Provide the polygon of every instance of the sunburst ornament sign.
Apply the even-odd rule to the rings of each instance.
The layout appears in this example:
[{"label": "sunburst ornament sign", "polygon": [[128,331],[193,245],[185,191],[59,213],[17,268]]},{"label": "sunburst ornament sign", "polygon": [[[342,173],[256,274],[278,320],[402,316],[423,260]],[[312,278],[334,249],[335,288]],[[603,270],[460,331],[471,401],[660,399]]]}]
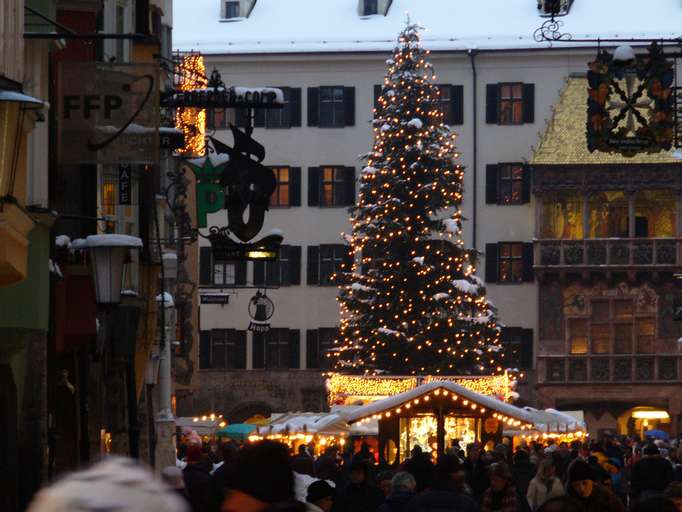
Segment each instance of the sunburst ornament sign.
[{"label": "sunburst ornament sign", "polygon": [[647,50],[647,54],[635,55],[629,47],[621,47],[613,54],[601,50],[595,60],[589,64],[588,76],[587,147],[590,152],[599,151],[632,156],[638,153],[653,153],[671,149],[674,137],[674,63],[666,57],[660,45],[653,43]]}]

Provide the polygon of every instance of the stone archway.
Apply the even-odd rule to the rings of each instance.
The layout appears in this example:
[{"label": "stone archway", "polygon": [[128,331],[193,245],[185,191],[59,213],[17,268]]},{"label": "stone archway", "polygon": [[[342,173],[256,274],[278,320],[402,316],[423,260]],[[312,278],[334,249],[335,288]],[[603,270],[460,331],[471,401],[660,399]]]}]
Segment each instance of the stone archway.
[{"label": "stone archway", "polygon": [[245,402],[247,403],[240,404],[233,408],[227,415],[227,420],[231,423],[244,423],[246,420],[255,416],[261,416],[268,419],[272,413],[272,408],[266,402]]},{"label": "stone archway", "polygon": [[[618,429],[620,434],[637,434],[642,435],[646,430],[657,429],[665,431],[672,435],[675,432],[671,431],[672,423],[672,416],[669,412],[666,407],[657,407],[646,405],[638,405],[627,410],[618,416]],[[638,413],[643,413],[638,419]],[[663,417],[665,412],[667,418]]]}]

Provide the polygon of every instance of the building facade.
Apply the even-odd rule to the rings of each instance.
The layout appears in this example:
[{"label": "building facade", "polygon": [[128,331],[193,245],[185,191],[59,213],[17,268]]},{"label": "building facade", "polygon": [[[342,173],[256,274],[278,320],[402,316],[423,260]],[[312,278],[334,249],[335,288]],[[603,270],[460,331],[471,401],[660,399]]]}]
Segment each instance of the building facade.
[{"label": "building facade", "polygon": [[[465,169],[463,242],[481,253],[477,273],[485,279],[488,296],[498,309],[510,357],[508,364],[526,374],[519,388],[523,402],[581,406],[590,401],[590,385],[583,386],[569,405],[553,399],[547,377],[547,358],[565,359],[565,354],[551,344],[540,321],[548,304],[538,238],[548,199],[532,180],[539,180],[533,154],[572,73],[584,73],[596,49],[534,43],[532,32],[545,21],[535,2],[493,2],[494,19],[516,19],[513,30],[487,23],[489,11],[481,7],[447,7],[441,2],[339,0],[321,8],[295,3],[285,9],[275,1],[259,0],[237,16],[228,16],[207,1],[199,13],[202,32],[195,31],[197,20],[176,27],[177,47],[203,51],[208,72],[215,67],[228,85],[284,87],[287,104],[282,112],[268,112],[256,118],[254,136],[267,150],[266,163],[274,168],[279,182],[262,234],[276,228],[284,231],[285,245],[276,264],[212,262],[207,241],[200,241],[198,275],[200,306],[191,385],[178,389],[178,413],[182,415],[219,411],[235,422],[276,411],[325,408],[324,355],[335,335],[339,313],[330,276],[343,260],[343,232],[350,230],[347,208],[354,203],[362,162],[357,158],[372,146],[372,110],[394,41],[405,22],[404,11],[427,27],[424,37],[442,94],[445,119],[458,135],[457,146]],[[271,333],[264,337],[247,332],[249,301],[258,287],[265,287],[275,306]],[[563,21],[577,33],[615,37],[595,23],[601,7],[576,0]],[[229,141],[228,121],[239,121],[231,111],[209,111],[209,128],[217,139]],[[654,37],[663,31],[652,14],[642,20],[641,31]],[[553,313],[554,335],[566,341],[565,319]],[[587,421],[598,426],[603,413],[598,404],[588,411]],[[208,214],[208,226],[226,224],[225,211]],[[672,20],[682,18],[682,8],[665,5]],[[217,294],[228,296],[222,305],[200,297]],[[668,388],[654,377],[646,384],[665,393]],[[657,406],[654,400],[642,396],[635,405]],[[628,384],[617,381],[612,389],[627,390]],[[615,20],[613,26],[630,26],[625,18]],[[668,171],[675,175],[679,168],[671,161]],[[279,30],[269,31],[276,19]],[[576,128],[584,132],[584,118]]]}]

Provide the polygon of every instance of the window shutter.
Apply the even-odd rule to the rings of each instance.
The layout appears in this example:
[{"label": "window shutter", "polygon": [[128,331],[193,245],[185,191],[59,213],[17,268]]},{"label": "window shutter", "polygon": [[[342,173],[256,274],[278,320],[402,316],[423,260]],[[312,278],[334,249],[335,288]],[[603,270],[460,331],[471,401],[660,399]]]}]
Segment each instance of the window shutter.
[{"label": "window shutter", "polygon": [[209,286],[212,284],[212,280],[211,247],[200,247],[200,285],[204,285]]},{"label": "window shutter", "polygon": [[310,369],[319,368],[319,353],[318,334],[318,330],[307,330],[306,335],[306,368]]},{"label": "window shutter", "polygon": [[355,126],[355,87],[344,87],[344,94],[345,126]]},{"label": "window shutter", "polygon": [[521,329],[521,344],[519,358],[520,364],[522,369],[533,369],[533,329]]},{"label": "window shutter", "polygon": [[523,243],[523,280],[529,282],[534,281],[533,256],[533,243]]},{"label": "window shutter", "polygon": [[260,333],[254,333],[252,339],[252,353],[253,357],[252,362],[252,367],[255,369],[265,368],[265,335]]},{"label": "window shutter", "polygon": [[345,206],[353,206],[355,203],[355,167],[345,167],[344,175],[345,197]]},{"label": "window shutter", "polygon": [[200,333],[199,360],[200,365],[200,369],[207,369],[211,367],[210,346],[210,331],[206,331],[202,330]]},{"label": "window shutter", "polygon": [[290,93],[289,104],[290,114],[289,118],[291,127],[301,127],[301,88],[291,88]]},{"label": "window shutter", "polygon": [[462,125],[463,123],[464,108],[463,99],[463,85],[452,85],[451,88],[451,100],[452,124],[455,125]]},{"label": "window shutter", "polygon": [[261,286],[265,284],[265,262],[261,261],[254,261],[254,271],[253,284],[256,286]]},{"label": "window shutter", "polygon": [[[266,127],[266,109],[255,108],[254,110],[253,127]],[[269,126],[270,123],[268,119],[267,125]]]},{"label": "window shutter", "polygon": [[485,253],[485,282],[497,282],[498,278],[498,244],[486,244]]},{"label": "window shutter", "polygon": [[292,329],[288,331],[289,337],[288,343],[289,353],[289,362],[288,367],[292,369],[296,369],[300,368],[300,330]]},{"label": "window shutter", "polygon": [[240,261],[235,263],[235,284],[238,286],[245,286],[247,278],[247,261]]},{"label": "window shutter", "polygon": [[486,89],[486,123],[490,124],[494,124],[498,123],[498,117],[499,89],[499,84],[487,84]]},{"label": "window shutter", "polygon": [[522,203],[529,203],[531,199],[531,170],[528,165],[524,165],[523,169],[522,196]]},{"label": "window shutter", "polygon": [[291,125],[291,89],[288,87],[282,87],[284,98],[286,102],[285,106],[282,112],[282,119],[281,128],[289,128]]},{"label": "window shutter", "polygon": [[498,180],[499,166],[491,164],[486,165],[486,204],[498,204],[499,200],[499,178]]},{"label": "window shutter", "polygon": [[238,330],[233,332],[235,339],[235,357],[234,368],[239,369],[246,369],[246,338],[247,332],[244,330]]},{"label": "window shutter", "polygon": [[301,167],[290,167],[289,172],[290,206],[301,206]]},{"label": "window shutter", "polygon": [[308,126],[318,126],[319,120],[319,88],[308,88],[307,93],[308,112],[307,113],[307,122]]},{"label": "window shutter", "polygon": [[535,90],[535,84],[523,84],[523,123],[534,123]]},{"label": "window shutter", "polygon": [[246,109],[236,108],[235,111],[235,126],[240,127],[245,127],[246,125]]},{"label": "window shutter", "polygon": [[319,284],[319,247],[315,246],[308,246],[307,253],[307,285],[315,285]]},{"label": "window shutter", "polygon": [[321,185],[320,181],[321,177],[320,167],[309,167],[308,170],[308,206],[320,206],[320,192]]},{"label": "window shutter", "polygon": [[288,246],[289,254],[289,264],[290,266],[289,273],[290,285],[300,285],[301,279],[301,246]]},{"label": "window shutter", "polygon": [[[286,285],[289,283],[282,282],[280,274],[281,259],[281,255],[286,253],[288,246],[282,245],[279,250],[279,257],[277,261],[264,262],[265,270],[265,284],[268,286],[279,286]],[[287,277],[286,275],[283,277]]]},{"label": "window shutter", "polygon": [[375,109],[379,109],[379,99],[381,95],[382,90],[382,86],[377,84],[373,86],[373,104]]}]

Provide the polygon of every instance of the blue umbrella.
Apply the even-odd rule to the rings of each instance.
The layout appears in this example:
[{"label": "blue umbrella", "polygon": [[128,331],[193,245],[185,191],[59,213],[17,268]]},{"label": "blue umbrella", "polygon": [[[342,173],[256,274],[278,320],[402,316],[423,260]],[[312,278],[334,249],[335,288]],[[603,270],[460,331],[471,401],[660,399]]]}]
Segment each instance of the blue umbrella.
[{"label": "blue umbrella", "polygon": [[669,437],[668,433],[659,429],[653,429],[645,432],[645,437],[648,438],[659,439],[667,441]]},{"label": "blue umbrella", "polygon": [[248,424],[236,423],[238,424],[231,424],[217,431],[216,435],[220,437],[227,437],[233,439],[239,440],[243,440],[247,439],[252,432],[256,430],[256,425]]}]

